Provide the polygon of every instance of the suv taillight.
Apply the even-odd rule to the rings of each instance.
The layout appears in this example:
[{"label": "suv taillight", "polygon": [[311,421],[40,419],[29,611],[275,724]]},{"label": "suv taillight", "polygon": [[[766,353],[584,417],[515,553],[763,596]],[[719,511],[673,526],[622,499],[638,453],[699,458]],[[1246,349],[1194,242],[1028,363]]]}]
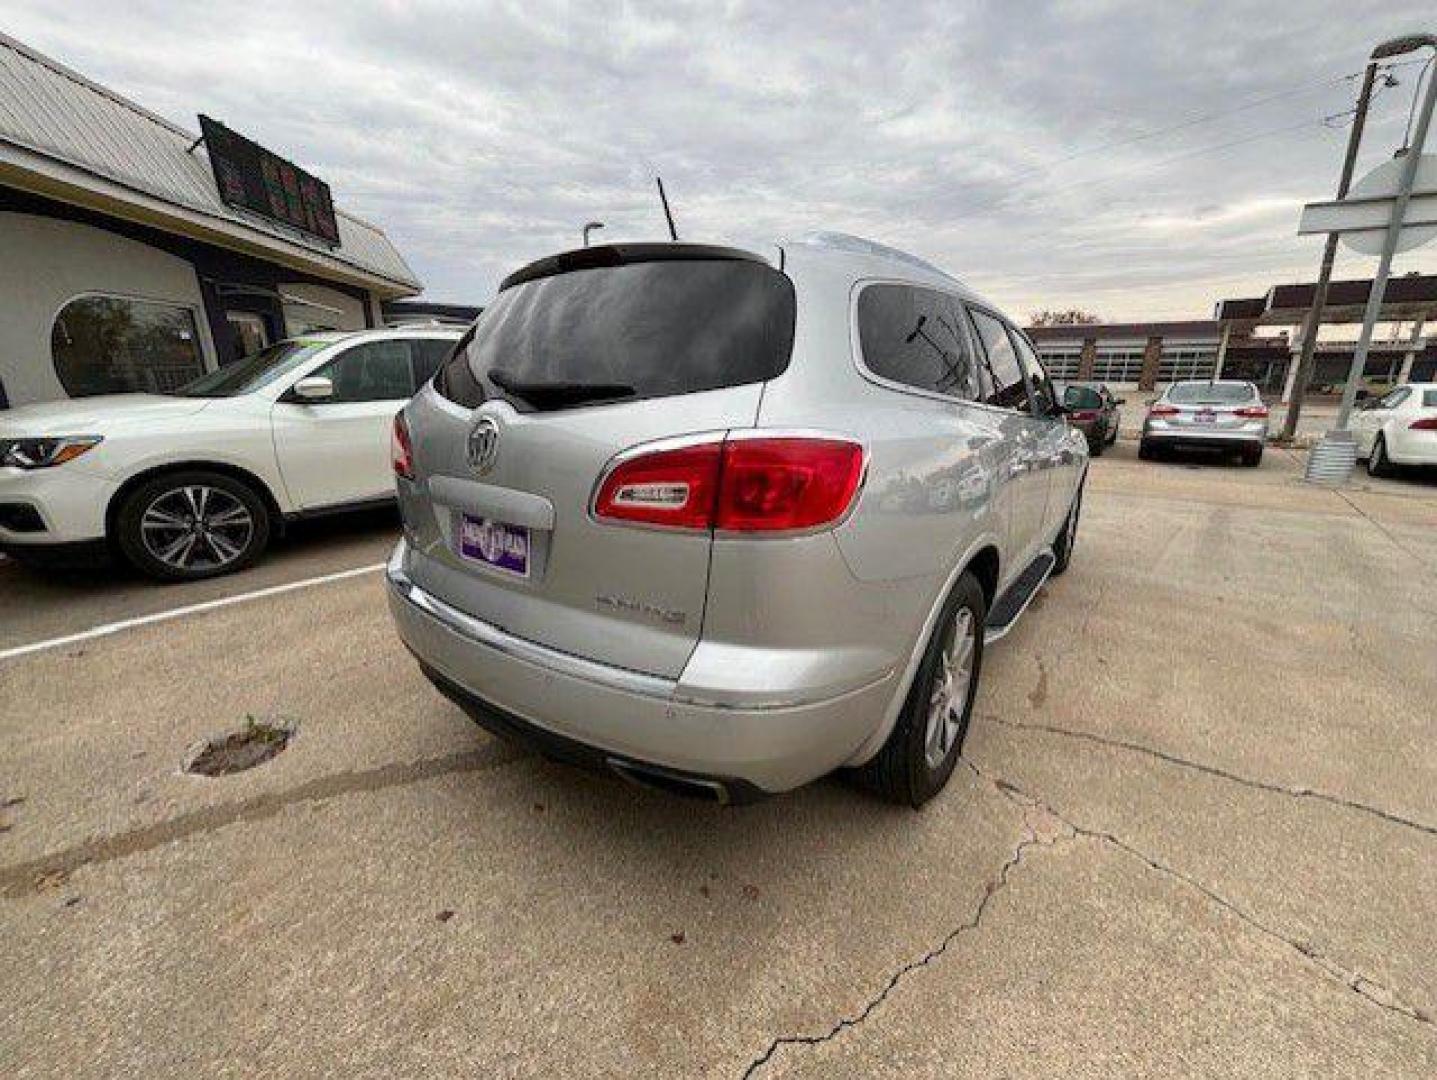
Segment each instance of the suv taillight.
[{"label": "suv taillight", "polygon": [[1432,416],[1413,421],[1409,426],[1409,430],[1437,431],[1437,416]]},{"label": "suv taillight", "polygon": [[1165,404],[1158,404],[1152,406],[1149,410],[1149,416],[1158,417],[1176,416],[1180,410],[1174,406]]},{"label": "suv taillight", "polygon": [[1078,410],[1069,414],[1071,420],[1078,423],[1096,421],[1099,417],[1100,413],[1096,410]]},{"label": "suv taillight", "polygon": [[1244,407],[1235,410],[1235,415],[1239,417],[1252,419],[1259,418],[1267,418],[1270,414],[1267,405],[1260,405]]},{"label": "suv taillight", "polygon": [[411,481],[415,478],[412,444],[406,421],[402,413],[397,413],[393,422],[391,444],[391,460],[394,473]]},{"label": "suv taillight", "polygon": [[704,529],[711,528],[723,444],[718,440],[683,447],[634,452],[615,465],[605,478],[595,499],[594,511],[596,518],[685,529]]},{"label": "suv taillight", "polygon": [[708,441],[692,445],[637,452],[617,463],[605,477],[595,498],[594,513],[598,519],[687,529],[745,533],[808,530],[840,520],[851,506],[863,476],[864,455],[862,445],[845,439],[801,436],[772,436]]}]

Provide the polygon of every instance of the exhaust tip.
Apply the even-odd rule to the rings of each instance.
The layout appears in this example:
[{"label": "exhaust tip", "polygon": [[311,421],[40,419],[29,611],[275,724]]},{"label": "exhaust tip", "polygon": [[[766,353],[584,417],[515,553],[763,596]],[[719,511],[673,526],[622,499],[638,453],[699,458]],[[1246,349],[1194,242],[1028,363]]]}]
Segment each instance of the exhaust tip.
[{"label": "exhaust tip", "polygon": [[607,766],[624,780],[639,786],[686,798],[696,799],[722,805],[728,805],[733,801],[726,786],[719,781],[688,776],[650,765],[609,757],[606,761]]}]

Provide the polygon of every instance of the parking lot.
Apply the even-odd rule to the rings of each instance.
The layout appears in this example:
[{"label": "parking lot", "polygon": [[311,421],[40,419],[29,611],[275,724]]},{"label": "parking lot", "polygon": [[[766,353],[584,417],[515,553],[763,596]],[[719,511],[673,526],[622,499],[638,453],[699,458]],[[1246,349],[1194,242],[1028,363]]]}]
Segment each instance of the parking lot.
[{"label": "parking lot", "polygon": [[[0,970],[0,1072],[7,1076],[412,1075],[430,1071],[476,1075],[1434,1075],[1437,1057],[1437,484],[1367,480],[1338,493],[1301,484],[1299,458],[1271,449],[1257,471],[1198,462],[1140,463],[1126,440],[1093,464],[1076,558],[1013,633],[989,651],[965,760],[947,791],[920,813],[887,806],[835,779],[750,807],[726,809],[683,801],[556,765],[489,739],[429,687],[393,634],[377,570],[396,530],[391,518],[327,524],[289,538],[255,571],[201,585],[166,589],[115,575],[45,581],[0,563],[0,707],[7,744],[0,766],[0,927],[9,961]],[[297,728],[286,750],[253,770],[210,780],[180,771],[188,748],[253,719]]]}]

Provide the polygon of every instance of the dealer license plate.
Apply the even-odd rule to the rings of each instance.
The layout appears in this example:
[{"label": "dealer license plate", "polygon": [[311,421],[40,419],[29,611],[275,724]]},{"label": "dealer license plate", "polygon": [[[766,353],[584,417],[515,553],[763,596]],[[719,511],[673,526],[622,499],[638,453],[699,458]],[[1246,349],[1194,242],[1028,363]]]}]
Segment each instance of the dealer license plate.
[{"label": "dealer license plate", "polygon": [[459,553],[466,560],[527,579],[530,573],[530,533],[528,528],[462,513],[460,522]]}]

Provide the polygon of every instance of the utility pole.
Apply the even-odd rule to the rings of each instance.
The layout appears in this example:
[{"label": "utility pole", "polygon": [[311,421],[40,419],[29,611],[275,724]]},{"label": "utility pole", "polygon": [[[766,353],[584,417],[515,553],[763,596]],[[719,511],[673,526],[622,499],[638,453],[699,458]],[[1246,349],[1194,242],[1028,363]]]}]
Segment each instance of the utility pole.
[{"label": "utility pole", "polygon": [[[1339,239],[1339,233],[1329,233],[1326,238],[1312,304],[1303,327],[1301,351],[1281,434],[1282,441],[1291,441],[1295,436],[1306,390],[1309,383],[1322,312],[1325,306]],[[1351,183],[1369,107],[1377,66],[1376,59],[1368,61],[1355,108],[1354,118],[1337,190],[1336,199],[1346,198]]]},{"label": "utility pole", "polygon": [[[1380,312],[1393,258],[1397,248],[1434,109],[1437,105],[1437,74],[1429,82],[1409,144],[1401,151],[1406,155],[1398,182],[1384,244],[1369,296],[1363,326],[1336,420],[1338,431],[1347,428],[1354,402],[1358,383],[1363,373],[1377,319]],[[1373,54],[1376,60],[1423,48],[1431,48],[1437,55],[1437,36],[1422,34],[1394,40],[1378,47]]]}]

